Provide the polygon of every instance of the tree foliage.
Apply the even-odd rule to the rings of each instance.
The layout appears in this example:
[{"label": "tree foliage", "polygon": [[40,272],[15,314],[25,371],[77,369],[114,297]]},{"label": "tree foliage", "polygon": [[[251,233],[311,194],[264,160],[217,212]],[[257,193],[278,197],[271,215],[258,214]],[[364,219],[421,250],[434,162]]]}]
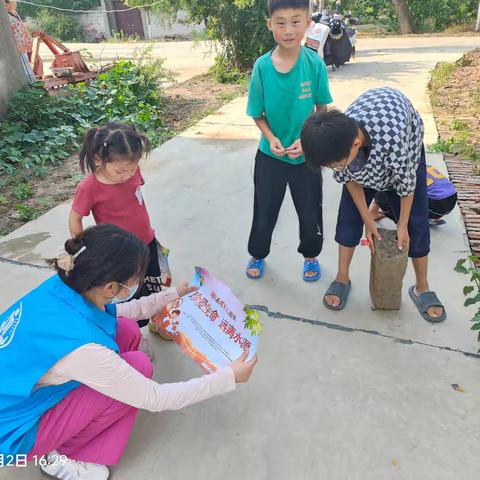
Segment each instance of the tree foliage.
[{"label": "tree foliage", "polygon": [[[477,12],[478,0],[406,0],[418,30],[422,32],[439,31],[453,25],[468,22],[473,20]],[[359,17],[365,22],[384,17],[394,20],[395,16],[392,2],[384,0],[342,0],[342,7],[347,10],[351,10],[354,15]]]},{"label": "tree foliage", "polygon": [[[204,23],[209,37],[219,45],[222,58],[232,67],[244,71],[252,68],[255,59],[273,47],[273,38],[266,25],[267,17],[267,0],[165,0],[160,4],[156,4],[154,8],[173,13],[181,9],[188,12],[189,20],[196,23]],[[147,3],[155,0],[128,0],[128,5],[133,6]]]},{"label": "tree foliage", "polygon": [[[40,2],[36,2],[42,4],[42,6],[51,6],[64,9],[79,10],[86,10],[95,8],[100,6],[100,0],[43,0]],[[38,15],[41,10],[41,8],[28,4],[18,3],[17,7],[19,12],[22,17],[30,17],[34,18],[38,16]],[[54,11],[53,9],[50,11]]]},{"label": "tree foliage", "polygon": [[36,31],[42,31],[47,33],[57,39],[63,41],[76,41],[80,42],[85,41],[85,36],[83,28],[81,24],[77,22],[73,16],[64,14],[53,10],[41,9],[35,18],[27,17],[26,23],[28,28],[31,32]]}]

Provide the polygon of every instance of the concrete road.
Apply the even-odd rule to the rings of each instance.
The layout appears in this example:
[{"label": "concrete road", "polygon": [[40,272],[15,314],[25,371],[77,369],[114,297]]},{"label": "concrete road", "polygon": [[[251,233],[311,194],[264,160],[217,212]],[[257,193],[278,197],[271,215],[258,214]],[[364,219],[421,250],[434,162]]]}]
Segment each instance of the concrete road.
[{"label": "concrete road", "polygon": [[[457,209],[450,215],[446,226],[432,232],[431,284],[448,309],[448,320],[440,325],[430,325],[421,318],[404,291],[403,308],[397,312],[371,311],[368,293],[369,252],[359,247],[352,268],[353,289],[347,309],[336,314],[322,307],[321,298],[336,270],[336,247],[333,236],[340,189],[328,173],[325,177],[325,246],[320,259],[324,276],[317,284],[305,284],[301,279],[302,260],[296,252],[298,227],[291,199],[286,198],[274,236],[265,278],[257,283],[244,276],[253,199],[252,168],[259,133],[244,114],[246,99],[238,99],[155,151],[143,167],[146,178],[144,193],[159,239],[172,248],[171,261],[176,282],[190,277],[196,264],[204,266],[228,283],[241,300],[260,309],[266,327],[259,346],[260,361],[249,384],[240,386],[236,393],[176,412],[157,414],[141,413],[122,463],[114,468],[114,479],[175,480],[193,479],[352,480],[477,480],[480,461],[474,446],[480,441],[480,392],[478,346],[468,321],[472,312],[462,306],[465,277],[451,271],[457,259],[468,255],[463,222]],[[436,132],[425,91],[429,73],[437,61],[453,60],[479,43],[475,37],[361,40],[357,61],[330,75],[336,106],[345,107],[359,93],[372,86],[391,85],[406,91],[425,119],[429,143],[435,139]],[[53,255],[67,235],[67,205],[60,206],[0,241],[0,258],[40,265],[43,257]],[[49,275],[48,270],[0,262],[1,309]],[[159,381],[173,381],[199,375],[199,370],[173,345],[151,337],[157,356],[155,378]],[[38,472],[32,468],[0,471],[0,478],[24,480],[38,479]],[[441,156],[429,156],[429,161],[444,169]],[[405,288],[414,282],[411,268],[405,278]],[[466,393],[455,391],[451,385],[460,384]]]},{"label": "concrete road", "polygon": [[[87,63],[107,64],[118,58],[131,58],[137,51],[152,47],[152,56],[166,58],[165,66],[177,74],[177,81],[182,82],[194,76],[205,73],[212,64],[215,55],[214,44],[210,42],[201,42],[183,41],[181,42],[132,42],[110,43],[73,43],[65,44],[73,51],[86,51],[90,53],[85,55]],[[46,63],[44,70],[47,74],[53,55],[43,43],[40,52],[42,58]]]}]

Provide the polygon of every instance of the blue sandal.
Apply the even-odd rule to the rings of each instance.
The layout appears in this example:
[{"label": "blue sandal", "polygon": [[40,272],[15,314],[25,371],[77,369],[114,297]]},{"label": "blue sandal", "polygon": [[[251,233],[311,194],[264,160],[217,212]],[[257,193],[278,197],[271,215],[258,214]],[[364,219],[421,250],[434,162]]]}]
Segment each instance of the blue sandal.
[{"label": "blue sandal", "polygon": [[[325,294],[323,298],[323,303],[325,307],[331,310],[338,311],[342,310],[346,306],[350,292],[351,288],[351,280],[346,284],[334,280],[330,285]],[[327,303],[326,298],[328,296],[337,296],[340,300],[340,304],[335,307]]]},{"label": "blue sandal", "polygon": [[[247,265],[246,272],[247,277],[251,279],[257,280],[261,279],[264,275],[265,271],[265,260],[263,259],[257,259],[251,258],[248,263]],[[259,272],[258,275],[253,275],[248,271],[252,269],[258,269]]]},{"label": "blue sandal", "polygon": [[[306,282],[314,282],[318,280],[320,278],[321,274],[320,266],[317,259],[313,259],[315,260],[304,260],[303,271],[303,280]],[[310,272],[314,272],[314,275],[309,276],[305,275]]]},{"label": "blue sandal", "polygon": [[[435,323],[441,322],[445,320],[447,315],[445,308],[438,298],[436,294],[432,291],[428,291],[418,294],[415,289],[415,286],[411,286],[409,289],[409,294],[412,300],[420,313],[424,319],[430,322]],[[443,309],[443,313],[438,317],[433,317],[428,314],[428,310],[432,307],[439,307]]]}]

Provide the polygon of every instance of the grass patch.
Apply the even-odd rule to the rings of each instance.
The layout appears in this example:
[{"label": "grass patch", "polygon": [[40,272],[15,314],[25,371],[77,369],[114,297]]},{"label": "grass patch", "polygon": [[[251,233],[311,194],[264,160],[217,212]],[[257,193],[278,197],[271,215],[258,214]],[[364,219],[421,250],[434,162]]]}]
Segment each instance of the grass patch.
[{"label": "grass patch", "polygon": [[227,103],[232,101],[233,100],[238,97],[238,94],[235,92],[221,92],[219,96],[220,100]]},{"label": "grass patch", "polygon": [[465,22],[452,25],[446,28],[443,33],[446,35],[452,35],[464,33],[469,32],[473,32],[475,29],[475,21],[468,21],[470,22]]},{"label": "grass patch", "polygon": [[439,62],[436,66],[432,73],[432,76],[428,86],[432,98],[432,102],[436,101],[438,92],[440,88],[444,86],[452,76],[455,70],[455,64],[447,62]]},{"label": "grass patch", "polygon": [[472,133],[470,128],[466,122],[459,120],[454,120],[452,128],[454,135],[447,139],[440,139],[429,148],[433,152],[439,152],[454,155],[458,155],[474,163],[474,174],[478,174],[478,163],[480,160],[480,154],[475,147],[470,141]]}]

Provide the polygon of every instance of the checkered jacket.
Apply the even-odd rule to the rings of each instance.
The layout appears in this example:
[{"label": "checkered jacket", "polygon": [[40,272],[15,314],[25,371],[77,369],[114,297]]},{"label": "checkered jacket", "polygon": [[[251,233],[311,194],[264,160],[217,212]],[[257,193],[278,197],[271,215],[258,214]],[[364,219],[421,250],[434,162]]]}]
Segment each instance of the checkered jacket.
[{"label": "checkered jacket", "polygon": [[344,113],[361,123],[371,138],[371,152],[364,167],[358,171],[352,172],[348,168],[343,172],[335,172],[334,177],[340,183],[346,183],[352,180],[362,185],[379,191],[394,190],[402,197],[409,196],[415,191],[416,183],[416,171],[421,157],[424,129],[422,119],[409,100],[399,91],[392,88],[384,87],[369,90],[356,99]]}]

